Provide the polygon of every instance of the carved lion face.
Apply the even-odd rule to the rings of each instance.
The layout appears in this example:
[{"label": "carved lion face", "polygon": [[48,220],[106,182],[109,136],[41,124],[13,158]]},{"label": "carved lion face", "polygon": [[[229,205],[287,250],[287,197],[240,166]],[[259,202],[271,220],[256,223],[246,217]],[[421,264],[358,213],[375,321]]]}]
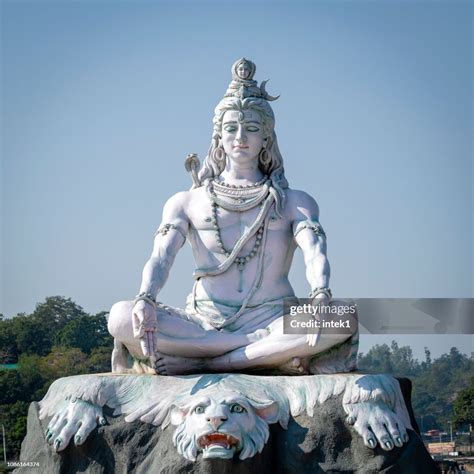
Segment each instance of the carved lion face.
[{"label": "carved lion face", "polygon": [[171,416],[171,423],[177,427],[173,436],[173,442],[179,453],[190,460],[195,461],[198,453],[202,452],[203,458],[232,458],[235,453],[239,453],[239,459],[245,459],[262,451],[269,435],[269,429],[268,424],[276,422],[278,417],[278,407],[276,402],[267,400],[257,402],[234,392],[222,392],[224,393],[208,395],[198,398],[194,397],[189,403],[172,409]]}]

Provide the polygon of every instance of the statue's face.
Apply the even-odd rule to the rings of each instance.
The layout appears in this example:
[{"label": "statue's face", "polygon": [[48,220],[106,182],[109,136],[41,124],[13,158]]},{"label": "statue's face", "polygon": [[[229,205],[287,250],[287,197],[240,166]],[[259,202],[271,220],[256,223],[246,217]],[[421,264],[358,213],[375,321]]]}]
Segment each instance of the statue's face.
[{"label": "statue's face", "polygon": [[251,70],[249,66],[245,63],[241,63],[237,68],[237,73],[240,78],[245,80],[246,79],[249,77]]},{"label": "statue's face", "polygon": [[251,110],[246,110],[242,112],[237,110],[229,110],[223,115],[222,130],[222,142],[225,153],[230,159],[240,163],[248,162],[257,159],[264,143],[263,121],[257,111]]}]

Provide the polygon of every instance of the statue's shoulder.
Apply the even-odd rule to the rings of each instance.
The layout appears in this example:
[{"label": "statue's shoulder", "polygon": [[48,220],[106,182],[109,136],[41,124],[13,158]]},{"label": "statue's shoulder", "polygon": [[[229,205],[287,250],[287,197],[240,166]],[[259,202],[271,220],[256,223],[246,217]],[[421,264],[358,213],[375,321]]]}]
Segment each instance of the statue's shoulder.
[{"label": "statue's shoulder", "polygon": [[299,208],[304,209],[308,211],[312,214],[319,214],[319,208],[317,203],[315,199],[311,195],[304,191],[289,188],[285,190],[286,198],[286,207],[288,207],[288,211],[292,213],[300,213]]},{"label": "statue's shoulder", "polygon": [[208,199],[205,189],[202,187],[185,191],[181,191],[171,196],[167,201],[164,207],[170,209],[177,211],[183,211],[187,213],[192,211],[194,207],[195,208],[200,206],[203,199]]},{"label": "statue's shoulder", "polygon": [[191,192],[189,191],[180,191],[171,196],[166,202],[165,206],[168,207],[181,207],[186,205],[190,198],[189,193]]},{"label": "statue's shoulder", "polygon": [[169,198],[166,202],[163,209],[163,215],[169,218],[176,218],[180,216],[184,218],[188,214],[189,203],[191,202],[191,198],[190,191],[180,191]]}]

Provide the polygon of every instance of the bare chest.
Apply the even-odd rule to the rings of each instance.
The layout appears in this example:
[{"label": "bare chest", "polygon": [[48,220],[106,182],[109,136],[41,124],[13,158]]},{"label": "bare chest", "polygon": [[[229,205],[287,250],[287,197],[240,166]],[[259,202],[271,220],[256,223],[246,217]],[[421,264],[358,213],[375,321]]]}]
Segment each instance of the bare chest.
[{"label": "bare chest", "polygon": [[[235,211],[229,211],[218,206],[214,214],[210,199],[206,196],[199,196],[193,203],[192,207],[188,212],[188,217],[193,228],[197,233],[219,230],[226,233],[242,233],[254,224],[258,216],[261,209],[259,205],[249,210],[241,212]],[[283,230],[290,227],[290,223],[286,216],[278,217],[274,208],[270,209],[269,230]]]}]

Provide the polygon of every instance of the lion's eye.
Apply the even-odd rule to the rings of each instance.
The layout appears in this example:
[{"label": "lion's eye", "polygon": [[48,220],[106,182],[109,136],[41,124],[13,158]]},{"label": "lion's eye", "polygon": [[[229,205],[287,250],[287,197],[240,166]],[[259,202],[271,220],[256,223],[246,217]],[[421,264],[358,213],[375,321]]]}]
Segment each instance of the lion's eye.
[{"label": "lion's eye", "polygon": [[205,411],[203,406],[197,406],[194,410],[195,413],[198,414],[203,414],[204,412]]},{"label": "lion's eye", "polygon": [[233,404],[230,409],[231,412],[236,413],[242,413],[246,411],[245,408],[238,404]]}]

